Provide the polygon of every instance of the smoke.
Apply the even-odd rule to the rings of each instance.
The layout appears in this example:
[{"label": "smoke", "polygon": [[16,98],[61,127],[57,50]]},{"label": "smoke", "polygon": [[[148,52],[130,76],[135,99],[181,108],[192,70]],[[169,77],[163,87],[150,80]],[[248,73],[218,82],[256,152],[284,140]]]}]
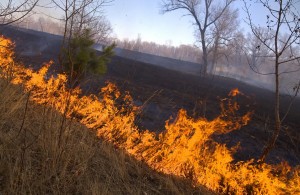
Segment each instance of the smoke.
[{"label": "smoke", "polygon": [[[213,74],[226,77],[233,78],[244,83],[254,86],[272,91],[274,91],[275,87],[274,66],[274,62],[265,60],[258,63],[254,65],[249,65],[248,61],[246,56],[232,56],[229,58],[219,59],[213,70],[212,69]],[[171,70],[175,70],[181,72],[194,75],[200,75],[201,64],[185,61],[165,57],[119,48],[114,48],[115,55],[140,62],[146,63],[150,65],[158,66],[166,68]],[[280,77],[281,86],[280,84],[280,93],[293,95],[293,89],[299,81],[300,77],[300,71],[294,71],[298,69],[297,65],[287,64],[282,66],[281,67],[281,72],[286,72],[286,74],[282,74]],[[93,47],[97,50],[101,51],[102,45],[97,44]]]},{"label": "smoke", "polygon": [[[212,69],[213,74],[236,79],[247,84],[273,91],[275,87],[274,85],[275,81],[274,74],[274,61],[266,59],[256,59],[251,56],[251,53],[246,54],[241,51],[241,49],[235,48],[232,52],[226,51],[221,52],[227,52],[227,54],[220,57],[216,60],[217,62]],[[1,33],[9,37],[18,37],[22,39],[20,43],[15,46],[22,56],[57,55],[60,40],[61,36],[51,34],[27,29],[17,28],[18,32],[12,27],[8,27],[5,29],[1,28]],[[115,55],[151,65],[158,66],[185,73],[195,75],[200,75],[201,64],[192,62],[169,58],[141,52],[118,48],[114,48]],[[283,73],[280,76],[280,92],[283,94],[293,95],[296,84],[298,84],[300,79],[300,64],[296,61],[281,65],[279,70]],[[94,44],[94,50],[102,51],[102,44]]]},{"label": "smoke", "polygon": [[[171,58],[154,55],[140,52],[124,49],[118,48],[114,48],[115,55],[140,62],[146,63],[150,65],[158,66],[177,71],[189,74],[198,75],[200,74],[200,64],[191,62],[173,59]],[[102,46],[99,44],[95,44],[94,48],[99,51],[102,51]]]}]

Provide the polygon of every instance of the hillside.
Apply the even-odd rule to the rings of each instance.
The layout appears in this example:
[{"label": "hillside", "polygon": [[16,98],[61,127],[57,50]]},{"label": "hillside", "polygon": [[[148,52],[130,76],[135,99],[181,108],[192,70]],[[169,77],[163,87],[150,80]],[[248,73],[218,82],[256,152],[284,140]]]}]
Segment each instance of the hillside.
[{"label": "hillside", "polygon": [[[74,120],[66,120],[61,114],[49,107],[37,105],[27,100],[30,94],[22,92],[23,88],[7,83],[8,82],[0,78],[0,194],[212,194],[203,188],[194,188],[185,180],[170,176],[156,173],[143,163],[135,160],[122,151],[117,149],[112,145],[96,137],[94,132],[80,124]],[[58,143],[58,137],[61,137],[61,143]]]},{"label": "hillside", "polygon": [[[112,59],[109,65],[107,74],[101,78],[87,78],[82,87],[83,91],[87,94],[94,93],[98,93],[99,88],[103,87],[108,80],[114,82],[123,92],[128,91],[132,95],[136,105],[143,105],[143,111],[138,115],[137,125],[142,129],[148,129],[152,131],[159,132],[164,130],[165,121],[171,116],[175,117],[180,108],[186,109],[190,115],[196,117],[203,116],[209,119],[216,117],[220,113],[219,106],[219,102],[220,98],[226,97],[230,90],[236,88],[251,98],[251,102],[243,102],[250,105],[249,109],[254,109],[254,116],[249,125],[238,131],[216,138],[220,141],[232,146],[240,142],[243,148],[242,152],[238,151],[236,157],[242,160],[258,157],[272,131],[273,109],[274,93],[270,91],[243,83],[235,79],[218,76],[214,76],[205,78],[173,70],[167,69],[159,65],[154,65],[150,64],[116,55]],[[26,29],[17,29],[9,27],[5,27],[0,30],[1,33],[11,38],[16,43],[16,54],[18,59],[34,69],[39,69],[44,62],[57,59],[59,49],[60,37],[58,36]],[[294,165],[300,164],[300,143],[300,136],[298,130],[300,127],[300,100],[298,97],[294,102],[284,123],[288,132],[282,132],[276,152],[271,154],[270,162],[277,163],[284,159]],[[281,111],[284,115],[289,107],[291,97],[282,94],[281,101]],[[50,68],[50,72],[55,73],[60,72],[60,67],[55,63]],[[133,51],[133,57],[137,55]],[[254,138],[249,141],[249,137]]]},{"label": "hillside", "polygon": [[[96,132],[97,136],[129,154],[139,161],[162,173],[174,175],[189,179],[196,186],[204,185],[210,189],[219,192],[272,194],[277,193],[294,193],[299,191],[299,139],[299,111],[299,100],[296,100],[284,125],[285,129],[280,136],[276,146],[267,160],[267,164],[254,164],[255,160],[259,155],[265,143],[272,131],[272,92],[241,83],[233,79],[222,77],[209,77],[203,78],[137,61],[115,56],[109,65],[107,74],[101,78],[89,77],[82,87],[83,95],[79,89],[73,91],[66,88],[66,77],[62,75],[51,76],[51,73],[59,72],[59,67],[50,63],[40,66],[41,60],[47,60],[50,54],[43,55],[43,52],[57,53],[57,42],[31,55],[24,55],[19,47],[30,47],[38,39],[43,40],[38,34],[12,30],[11,38],[16,41],[16,53],[20,60],[24,60],[26,67],[13,63],[3,67],[3,73],[13,71],[13,74],[4,74],[12,77],[12,82],[23,85],[26,91],[30,91],[30,99],[38,104],[45,105],[51,110],[62,113],[64,117],[60,120],[59,132],[55,139],[46,139],[62,145],[62,136],[68,136],[68,125],[67,118],[77,121]],[[25,138],[29,135],[22,121],[19,129],[25,132]],[[282,97],[282,105],[288,105],[289,97]],[[56,158],[60,158],[65,152],[59,152]],[[27,99],[23,111],[27,113]],[[287,107],[283,106],[282,113]]]}]

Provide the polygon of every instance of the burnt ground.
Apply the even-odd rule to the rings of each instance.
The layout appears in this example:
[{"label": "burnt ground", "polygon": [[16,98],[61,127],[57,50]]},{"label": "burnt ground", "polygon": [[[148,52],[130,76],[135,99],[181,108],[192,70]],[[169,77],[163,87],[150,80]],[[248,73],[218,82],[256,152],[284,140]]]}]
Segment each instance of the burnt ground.
[{"label": "burnt ground", "polygon": [[[234,131],[224,135],[215,135],[214,138],[217,142],[226,143],[229,148],[240,143],[240,147],[234,157],[239,160],[246,160],[252,158],[258,158],[265,144],[272,133],[272,126],[274,98],[274,93],[270,91],[249,85],[234,79],[217,76],[209,76],[204,78],[194,75],[187,74],[141,62],[117,56],[114,56],[108,66],[108,71],[104,77],[89,79],[83,87],[84,93],[92,93],[99,92],[100,87],[105,85],[105,81],[109,80],[117,84],[121,91],[129,91],[133,98],[135,103],[143,108],[137,118],[136,122],[141,130],[147,129],[157,132],[162,132],[164,129],[165,121],[171,117],[175,117],[179,109],[183,108],[187,110],[189,115],[193,117],[204,117],[211,119],[217,116],[220,112],[219,104],[221,99],[227,96],[231,89],[237,88],[247,96],[236,99],[241,106],[240,114],[253,110],[254,114],[250,123],[239,130]],[[0,28],[0,33],[14,40],[16,44],[16,54],[19,60],[35,69],[39,68],[43,62],[47,62],[51,59],[57,59],[61,37],[44,33],[19,29],[19,30],[10,27]],[[300,164],[300,98],[295,100],[287,117],[283,124],[284,127],[274,149],[266,160],[270,163],[277,163],[283,160],[287,161],[294,166]],[[286,111],[290,101],[290,97],[282,94],[281,100],[282,116]],[[51,72],[57,72],[60,70],[58,66],[53,66]]]}]

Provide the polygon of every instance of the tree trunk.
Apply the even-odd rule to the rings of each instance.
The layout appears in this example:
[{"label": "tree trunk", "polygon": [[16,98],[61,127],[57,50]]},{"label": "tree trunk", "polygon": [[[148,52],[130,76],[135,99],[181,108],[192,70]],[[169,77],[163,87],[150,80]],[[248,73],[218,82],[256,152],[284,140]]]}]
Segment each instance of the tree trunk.
[{"label": "tree trunk", "polygon": [[215,38],[213,53],[211,65],[210,70],[210,74],[213,74],[214,72],[215,66],[217,61],[218,53],[218,49],[220,36],[218,32],[217,33],[217,34]]},{"label": "tree trunk", "polygon": [[274,112],[275,116],[275,123],[274,132],[266,147],[265,147],[261,156],[260,159],[261,162],[264,162],[267,156],[274,147],[277,139],[279,135],[281,127],[280,112],[280,103],[279,84],[279,61],[277,56],[276,58],[275,63],[275,108]]},{"label": "tree trunk", "polygon": [[202,76],[206,76],[207,72],[208,59],[208,55],[206,46],[205,37],[205,31],[203,31],[205,30],[201,31],[201,35],[202,49],[203,54],[202,59],[203,59],[203,63],[201,67],[201,74]]}]

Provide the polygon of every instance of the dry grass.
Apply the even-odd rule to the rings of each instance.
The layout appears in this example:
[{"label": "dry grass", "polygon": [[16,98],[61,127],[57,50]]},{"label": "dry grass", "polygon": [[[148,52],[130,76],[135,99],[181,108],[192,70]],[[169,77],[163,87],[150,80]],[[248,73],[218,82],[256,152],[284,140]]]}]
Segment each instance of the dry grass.
[{"label": "dry grass", "polygon": [[[159,174],[153,171],[141,162],[134,160],[123,152],[115,149],[113,146],[96,138],[95,133],[73,120],[68,119],[66,122],[61,114],[49,107],[37,105],[27,100],[31,94],[23,93],[21,87],[8,84],[4,80],[0,80],[0,194],[118,194],[207,194],[204,190],[192,188],[187,182],[173,177]],[[58,141],[58,136],[61,136],[60,143]],[[58,132],[63,132],[62,135]]]}]

